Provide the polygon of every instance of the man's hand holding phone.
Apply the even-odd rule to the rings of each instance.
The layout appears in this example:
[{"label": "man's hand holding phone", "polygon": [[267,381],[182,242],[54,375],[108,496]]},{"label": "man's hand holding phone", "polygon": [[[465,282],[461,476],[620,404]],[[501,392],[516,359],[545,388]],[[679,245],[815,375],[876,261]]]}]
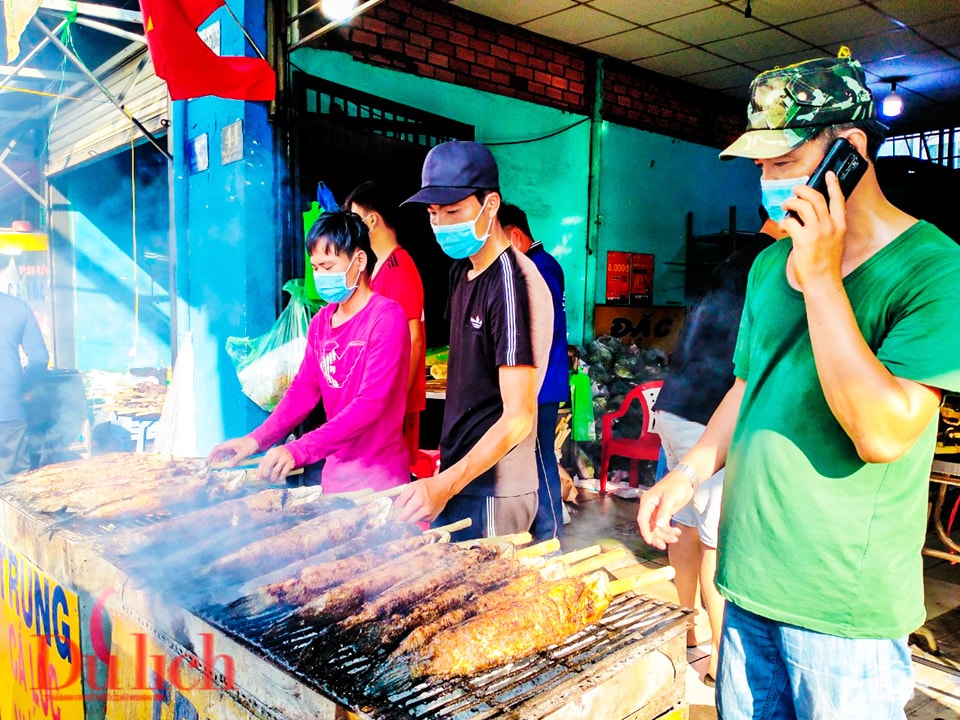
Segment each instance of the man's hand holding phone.
[{"label": "man's hand holding phone", "polygon": [[867,162],[845,138],[838,138],[832,145],[806,185],[794,188],[795,197],[786,201],[783,206],[788,212],[781,225],[793,240],[795,251],[793,261],[795,275],[800,288],[804,290],[818,278],[836,282],[841,280],[841,266],[846,228],[845,200],[853,190],[866,170]]}]

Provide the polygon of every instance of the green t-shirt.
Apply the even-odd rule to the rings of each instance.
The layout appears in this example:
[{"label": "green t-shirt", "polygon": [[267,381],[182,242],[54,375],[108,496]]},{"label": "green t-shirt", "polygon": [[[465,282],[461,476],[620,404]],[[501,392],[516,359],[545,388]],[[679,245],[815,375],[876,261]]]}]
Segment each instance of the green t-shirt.
[{"label": "green t-shirt", "polygon": [[[936,417],[904,456],[889,464],[863,462],[826,403],[815,368],[802,294],[788,285],[785,264],[793,243],[786,238],[762,252],[751,270],[734,360],[736,375],[747,384],[727,463],[720,527],[717,584],[724,596],[744,609],[775,620],[843,637],[862,638],[902,638],[924,621],[921,550],[925,534],[929,476],[936,437]],[[951,391],[960,390],[960,316],[956,299],[960,283],[960,247],[932,225],[920,221],[845,277],[844,285],[863,336],[880,361],[895,376]]]}]

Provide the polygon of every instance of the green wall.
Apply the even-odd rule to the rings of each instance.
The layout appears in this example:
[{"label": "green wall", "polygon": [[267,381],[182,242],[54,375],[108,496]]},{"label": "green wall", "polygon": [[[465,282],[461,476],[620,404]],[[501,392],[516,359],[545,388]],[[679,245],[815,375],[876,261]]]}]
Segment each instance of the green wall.
[{"label": "green wall", "polygon": [[[475,126],[475,140],[490,144],[500,169],[501,187],[505,200],[518,205],[527,212],[532,232],[561,263],[567,280],[568,341],[579,342],[584,320],[583,276],[585,272],[589,123],[585,122],[547,139],[530,141],[584,120],[584,116],[565,112],[450,84],[359,63],[346,54],[301,48],[291,55],[291,62],[308,74]],[[494,143],[518,143],[498,146]],[[446,275],[438,281],[446,282]]]},{"label": "green wall", "polygon": [[720,163],[716,149],[603,122],[599,183],[599,226],[595,284],[586,282],[588,263],[587,237],[590,125],[584,116],[358,62],[347,54],[304,48],[290,55],[293,66],[317,77],[475,126],[475,140],[488,144],[499,162],[503,197],[526,210],[534,236],[558,259],[564,270],[567,288],[568,342],[578,344],[591,337],[594,302],[603,302],[606,250],[649,252],[656,255],[655,304],[682,303],[685,295],[682,266],[666,264],[685,261],[685,220],[687,211],[693,211],[695,233],[714,233],[728,227],[728,205],[737,205],[742,229],[752,229],[759,197],[756,170],[747,162]]},{"label": "green wall", "polygon": [[610,249],[655,254],[654,305],[682,304],[686,301],[684,277],[686,218],[688,212],[693,212],[693,233],[697,235],[717,233],[729,227],[729,206],[736,205],[738,230],[749,231],[759,229],[759,173],[752,163],[745,160],[720,162],[717,149],[604,122],[601,164],[599,252],[595,302],[602,303],[605,297],[606,254]]}]

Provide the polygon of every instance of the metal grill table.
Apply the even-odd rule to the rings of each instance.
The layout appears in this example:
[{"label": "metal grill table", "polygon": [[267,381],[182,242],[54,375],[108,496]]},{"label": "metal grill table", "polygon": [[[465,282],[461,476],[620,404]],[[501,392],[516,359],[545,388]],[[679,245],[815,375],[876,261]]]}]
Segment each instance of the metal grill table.
[{"label": "metal grill table", "polygon": [[[270,660],[323,695],[370,718],[386,720],[418,720],[422,718],[448,718],[453,719],[597,717],[593,704],[568,715],[564,712],[593,692],[596,698],[632,706],[628,713],[614,717],[651,718],[682,700],[685,651],[683,643],[691,610],[630,593],[615,598],[598,625],[588,627],[561,645],[511,664],[467,678],[409,681],[389,695],[374,695],[368,686],[384,657],[362,655],[351,645],[326,647],[322,663],[308,660],[312,645],[325,642],[322,634],[308,627],[288,634],[265,649],[259,638],[284,615],[277,608],[229,625],[220,618],[208,616],[207,620],[252,648],[270,656]],[[623,672],[630,676],[631,682],[616,682]],[[646,705],[656,714],[642,713]],[[621,697],[613,698],[615,686]]]},{"label": "metal grill table", "polygon": [[[264,634],[283,614],[268,612],[230,624],[171,590],[147,585],[125,558],[111,559],[111,544],[125,531],[150,526],[149,517],[107,522],[35,514],[12,498],[0,497],[0,540],[21,553],[24,558],[80,595],[80,627],[90,629],[100,596],[112,590],[106,611],[126,632],[114,632],[111,650],[119,654],[121,671],[136,659],[136,632],[145,633],[153,651],[166,656],[165,663],[188,656],[199,671],[221,677],[216,668],[202,665],[201,651],[207,638],[217,657],[230,659],[236,683],[220,684],[206,694],[175,689],[178,699],[192,700],[210,720],[265,719],[334,720],[346,709],[377,720],[521,718],[559,720],[598,718],[648,720],[682,704],[684,695],[685,637],[691,611],[631,593],[616,597],[598,624],[588,628],[562,644],[509,665],[470,677],[447,680],[406,681],[389,695],[376,695],[368,689],[370,680],[383,664],[383,655],[365,656],[310,627],[281,637],[281,642],[264,647]],[[87,712],[112,719],[126,717],[132,705],[116,695],[92,702]],[[94,655],[87,632],[82,632],[80,648],[84,655]],[[305,663],[319,646],[324,663]]]}]

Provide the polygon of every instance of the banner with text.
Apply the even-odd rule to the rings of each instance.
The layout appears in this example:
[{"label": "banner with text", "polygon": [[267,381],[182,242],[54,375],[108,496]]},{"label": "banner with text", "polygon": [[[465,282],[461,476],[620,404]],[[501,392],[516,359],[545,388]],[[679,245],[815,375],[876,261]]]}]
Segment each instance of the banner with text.
[{"label": "banner with text", "polygon": [[0,634],[0,718],[16,720],[71,720],[84,718],[83,690],[81,679],[80,622],[78,596],[41,571],[16,550],[0,542],[2,557],[2,582],[0,586],[0,620],[2,627]]}]

